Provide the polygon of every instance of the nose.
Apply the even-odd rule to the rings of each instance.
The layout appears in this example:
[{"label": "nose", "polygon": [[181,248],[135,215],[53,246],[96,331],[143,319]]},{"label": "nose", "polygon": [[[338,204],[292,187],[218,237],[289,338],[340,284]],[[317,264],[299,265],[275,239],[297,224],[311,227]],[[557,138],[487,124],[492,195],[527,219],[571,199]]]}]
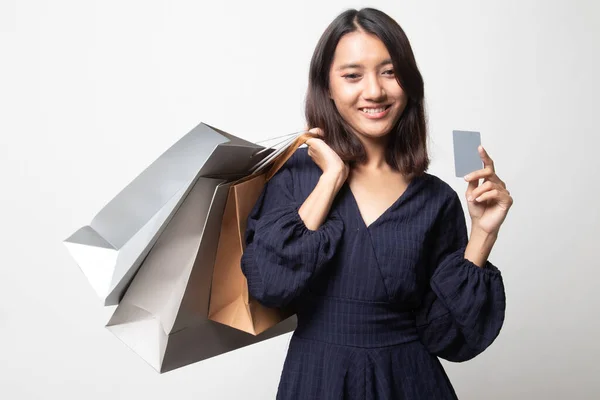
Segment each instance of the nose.
[{"label": "nose", "polygon": [[365,82],[365,86],[363,92],[364,99],[376,101],[383,99],[386,96],[385,91],[379,80],[378,76],[370,75],[362,82]]}]

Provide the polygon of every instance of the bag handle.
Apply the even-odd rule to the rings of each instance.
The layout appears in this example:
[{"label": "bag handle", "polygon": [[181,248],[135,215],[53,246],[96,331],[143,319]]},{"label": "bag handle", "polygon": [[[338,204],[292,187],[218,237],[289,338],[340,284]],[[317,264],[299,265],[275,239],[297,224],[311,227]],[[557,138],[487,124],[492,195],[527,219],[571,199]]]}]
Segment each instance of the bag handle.
[{"label": "bag handle", "polygon": [[272,166],[270,167],[266,173],[266,181],[269,181],[275,174],[295,152],[296,150],[310,138],[321,138],[321,136],[315,133],[309,132],[305,132],[297,137],[291,145],[284,151],[278,156],[275,159]]}]

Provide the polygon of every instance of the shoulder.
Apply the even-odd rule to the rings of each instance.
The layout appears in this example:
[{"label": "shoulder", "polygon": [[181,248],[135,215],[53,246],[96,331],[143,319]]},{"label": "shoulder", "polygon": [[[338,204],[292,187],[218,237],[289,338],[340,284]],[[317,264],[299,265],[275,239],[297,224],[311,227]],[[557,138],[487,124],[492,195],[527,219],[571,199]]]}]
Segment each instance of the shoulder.
[{"label": "shoulder", "polygon": [[316,185],[321,175],[322,171],[309,155],[307,147],[301,147],[296,150],[271,179],[271,181],[285,184],[294,194],[298,199],[305,199]]},{"label": "shoulder", "polygon": [[308,154],[308,147],[300,147],[295,151],[289,159],[285,162],[281,168],[281,170],[289,171],[294,177],[299,176],[309,176],[317,174],[320,175],[320,169]]},{"label": "shoulder", "polygon": [[424,182],[426,195],[431,203],[435,204],[438,209],[445,209],[456,206],[461,204],[460,197],[454,188],[448,183],[434,174],[424,173],[421,178]]},{"label": "shoulder", "polygon": [[292,165],[297,168],[301,168],[303,167],[308,168],[313,167],[317,167],[313,160],[308,154],[308,147],[300,147],[294,152],[288,161]]},{"label": "shoulder", "polygon": [[421,177],[422,180],[426,182],[427,190],[432,193],[430,194],[445,198],[452,197],[457,194],[453,187],[445,181],[439,177],[433,174],[425,172]]}]

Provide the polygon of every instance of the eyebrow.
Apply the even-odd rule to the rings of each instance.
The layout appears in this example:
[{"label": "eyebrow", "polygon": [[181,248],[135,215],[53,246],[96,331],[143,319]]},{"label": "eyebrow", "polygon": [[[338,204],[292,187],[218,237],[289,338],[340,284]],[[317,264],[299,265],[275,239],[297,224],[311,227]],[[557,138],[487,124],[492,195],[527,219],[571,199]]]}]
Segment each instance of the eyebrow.
[{"label": "eyebrow", "polygon": [[[341,66],[337,68],[337,70],[341,70],[351,68],[360,68],[364,67],[360,64],[356,63],[349,63],[347,64],[341,65]],[[388,64],[392,64],[392,62],[391,58],[388,58],[378,64],[378,68]]]}]

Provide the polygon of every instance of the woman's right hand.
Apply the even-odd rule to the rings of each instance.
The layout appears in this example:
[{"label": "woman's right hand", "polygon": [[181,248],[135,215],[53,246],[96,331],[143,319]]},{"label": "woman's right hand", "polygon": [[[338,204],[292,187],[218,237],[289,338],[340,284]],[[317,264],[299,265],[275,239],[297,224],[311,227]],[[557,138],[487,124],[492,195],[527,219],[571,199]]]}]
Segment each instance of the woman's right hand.
[{"label": "woman's right hand", "polygon": [[[320,138],[311,138],[306,141],[308,148],[308,154],[311,158],[320,168],[323,172],[323,176],[334,178],[339,188],[344,183],[348,176],[350,170],[348,164],[342,161],[340,157]],[[313,128],[308,131],[314,133],[322,137],[324,136],[323,131],[319,128]]]}]

